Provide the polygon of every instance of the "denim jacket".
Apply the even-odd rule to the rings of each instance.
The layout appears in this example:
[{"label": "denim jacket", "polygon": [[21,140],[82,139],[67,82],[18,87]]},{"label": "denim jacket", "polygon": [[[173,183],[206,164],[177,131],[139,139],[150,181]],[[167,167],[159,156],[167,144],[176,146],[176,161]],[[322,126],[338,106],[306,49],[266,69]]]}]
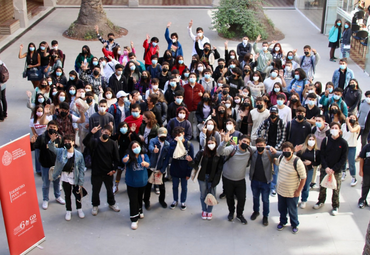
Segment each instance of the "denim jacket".
[{"label": "denim jacket", "polygon": [[[114,118],[114,125],[116,129],[114,133],[119,133],[119,124],[121,123],[121,119],[122,113],[118,106],[118,102],[115,102],[117,103],[111,105],[108,110],[108,111]],[[127,118],[130,114],[130,102],[128,101],[124,103],[124,107],[125,115]]]},{"label": "denim jacket", "polygon": [[[150,160],[150,168],[155,168],[163,173],[165,172],[169,162],[170,156],[169,154],[170,144],[168,141],[165,141],[163,146],[162,151],[158,152],[158,153],[154,153],[155,145],[159,150],[161,146],[161,144],[158,137],[156,137],[151,139],[149,144]],[[160,153],[160,159],[158,160],[158,159]],[[158,164],[157,166],[157,160]]]},{"label": "denim jacket", "polygon": [[[53,180],[56,180],[61,174],[64,167],[68,160],[67,155],[67,149],[63,148],[56,148],[53,142],[50,142],[48,145],[49,150],[53,152],[56,156],[55,166],[53,174]],[[76,150],[74,150],[75,156],[75,160],[74,175],[75,185],[77,185],[82,186],[84,182],[84,176],[85,164],[84,159],[82,153]]]}]

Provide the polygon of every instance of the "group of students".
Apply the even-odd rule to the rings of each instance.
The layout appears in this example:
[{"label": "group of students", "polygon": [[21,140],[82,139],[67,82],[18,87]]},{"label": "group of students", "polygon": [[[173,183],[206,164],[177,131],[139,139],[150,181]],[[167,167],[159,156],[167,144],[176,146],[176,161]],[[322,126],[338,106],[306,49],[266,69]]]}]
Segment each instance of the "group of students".
[{"label": "group of students", "polygon": [[[96,26],[97,37],[103,44],[103,57],[94,57],[86,44],[75,60],[75,70],[69,71],[68,80],[63,68],[64,53],[59,49],[58,41],[52,41],[52,50],[44,40],[38,50],[31,42],[26,53],[19,52],[19,58],[26,58],[26,70],[35,87],[34,92],[28,91],[28,106],[32,111],[30,126],[33,134],[31,141],[35,154],[35,169],[43,180],[43,210],[48,208],[50,181],[54,186],[54,194],[58,203],[66,204],[66,221],[71,219],[71,193],[75,195],[79,218],[85,217],[80,204],[85,168],[91,169],[93,216],[98,214],[100,202],[99,195],[103,182],[107,190],[107,201],[112,211],[120,211],[115,199],[124,170],[130,206],[131,229],[137,229],[139,219],[144,218],[142,206],[149,210],[152,185],[148,180],[154,174],[163,180],[156,187],[160,205],[166,209],[164,180],[172,180],[173,201],[169,208],[174,209],[179,205],[182,211],[186,209],[187,180],[194,177],[191,169],[199,169],[198,178],[203,219],[213,219],[212,208],[204,202],[209,192],[216,197],[216,188],[222,177],[223,191],[219,198],[226,197],[229,210],[228,220],[233,221],[235,214],[235,195],[237,199],[236,218],[246,225],[243,214],[246,197],[246,172],[249,165],[251,186],[253,194],[253,221],[259,214],[260,195],[263,203],[263,225],[268,225],[269,197],[278,195],[280,218],[279,231],[287,224],[287,213],[289,212],[293,234],[298,231],[297,204],[302,192],[300,207],[305,209],[310,188],[316,184],[316,172],[320,170],[320,183],[325,174],[334,174],[339,186],[333,193],[332,215],[338,214],[340,184],[346,177],[345,165],[347,158],[353,185],[357,184],[355,163],[357,140],[361,132],[363,150],[369,133],[370,91],[366,91],[364,101],[359,85],[345,59],[340,59],[340,68],[334,71],[333,79],[324,86],[313,78],[320,55],[308,45],[304,46],[304,56],[298,56],[296,50],[285,53],[278,42],[262,42],[262,49],[258,49],[259,35],[253,46],[245,36],[236,50],[229,50],[225,42],[225,57],[221,58],[216,48],[212,46],[200,26],[193,35],[191,21],[188,27],[189,36],[193,41],[193,53],[189,67],[184,64],[183,48],[176,33],[169,34],[170,23],[166,24],[165,35],[168,47],[163,56],[159,58],[158,37],[147,37],[144,42],[144,63],[137,59],[133,45],[122,47],[115,41],[114,34],[108,34],[108,40],[102,39]],[[370,180],[363,178],[363,196],[358,203],[361,208],[365,207]],[[367,153],[361,151],[359,175],[367,175]],[[326,189],[320,186],[320,196],[314,208],[318,209],[325,203]],[[34,80],[35,68],[43,73],[39,80]],[[66,201],[61,198],[59,187],[61,179]],[[197,153],[191,140],[199,140],[199,149]],[[54,171],[49,181],[49,170],[53,165]],[[180,198],[178,187],[181,183]]]}]

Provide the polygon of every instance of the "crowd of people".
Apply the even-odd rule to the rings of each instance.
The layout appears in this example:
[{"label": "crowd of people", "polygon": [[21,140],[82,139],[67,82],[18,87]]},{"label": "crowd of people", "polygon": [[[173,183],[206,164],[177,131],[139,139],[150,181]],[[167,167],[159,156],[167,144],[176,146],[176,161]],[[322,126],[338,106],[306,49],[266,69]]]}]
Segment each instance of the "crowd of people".
[{"label": "crowd of people", "polygon": [[[148,211],[151,207],[150,198],[153,185],[161,206],[167,209],[165,181],[172,181],[173,200],[168,207],[186,210],[187,184],[190,178],[199,181],[202,220],[212,220],[214,207],[205,201],[209,194],[220,199],[226,198],[229,213],[228,221],[238,220],[247,225],[244,215],[246,196],[246,177],[248,168],[253,196],[253,212],[249,219],[254,220],[260,215],[260,198],[262,202],[262,225],[268,226],[269,196],[278,196],[279,223],[277,229],[282,230],[288,222],[288,213],[293,233],[298,233],[298,205],[302,210],[306,207],[310,189],[320,186],[318,201],[312,208],[319,209],[325,204],[326,190],[320,183],[326,175],[333,175],[338,185],[332,196],[332,215],[338,215],[341,182],[346,179],[346,161],[351,175],[351,187],[357,184],[356,173],[363,177],[362,194],[357,206],[364,209],[370,185],[370,147],[367,143],[369,133],[370,91],[362,92],[352,70],[347,67],[347,58],[340,59],[338,69],[334,71],[332,80],[325,83],[315,80],[320,54],[309,45],[304,45],[301,57],[296,50],[285,52],[279,42],[262,41],[259,35],[254,43],[245,36],[235,49],[229,49],[226,41],[223,55],[207,38],[202,28],[198,27],[193,35],[193,21],[187,27],[192,42],[192,56],[183,56],[183,47],[190,47],[188,42],[181,44],[177,33],[170,33],[171,22],[167,24],[164,36],[169,47],[160,53],[157,37],[146,37],[143,43],[144,53],[143,62],[137,57],[133,42],[128,46],[120,46],[112,32],[103,39],[96,25],[97,37],[102,44],[102,53],[91,52],[88,45],[83,46],[81,52],[76,58],[74,69],[64,66],[65,55],[57,41],[39,43],[38,48],[31,42],[25,51],[20,45],[19,58],[26,58],[24,77],[33,82],[34,90],[28,92],[28,106],[32,111],[30,125],[32,132],[31,147],[35,152],[35,171],[43,180],[43,210],[48,208],[50,182],[53,182],[55,201],[66,206],[65,220],[71,220],[71,195],[74,194],[79,218],[85,218],[81,205],[85,171],[91,169],[92,199],[92,215],[98,215],[100,202],[99,195],[103,182],[106,188],[109,207],[116,212],[120,211],[115,199],[123,172],[129,198],[131,229],[137,229],[139,220],[144,218],[143,206]],[[222,178],[222,194],[216,196],[216,188]],[[362,152],[355,151],[361,135]],[[64,187],[65,199],[61,197],[60,186]],[[360,161],[360,168],[356,171],[356,159]]]}]

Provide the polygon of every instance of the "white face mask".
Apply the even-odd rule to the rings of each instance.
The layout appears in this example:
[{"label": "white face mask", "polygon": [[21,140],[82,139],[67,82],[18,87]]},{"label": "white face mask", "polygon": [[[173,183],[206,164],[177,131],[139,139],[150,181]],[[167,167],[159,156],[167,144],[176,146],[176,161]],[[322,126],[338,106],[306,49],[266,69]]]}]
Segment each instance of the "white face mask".
[{"label": "white face mask", "polygon": [[204,36],[203,35],[203,33],[202,34],[201,32],[196,34],[200,37]]},{"label": "white face mask", "polygon": [[226,129],[229,131],[233,129],[233,125],[232,124],[228,124],[227,126],[226,124]]},{"label": "white face mask", "polygon": [[253,76],[253,80],[256,81],[260,80],[259,79],[259,77],[257,76]]},{"label": "white face mask", "polygon": [[91,89],[85,89],[86,92],[91,92]]},{"label": "white face mask", "polygon": [[263,51],[266,52],[268,48],[269,47],[262,47]]},{"label": "white face mask", "polygon": [[106,94],[106,98],[109,99],[113,98],[112,97],[112,94]]},{"label": "white face mask", "polygon": [[200,72],[203,72],[203,67],[199,67],[196,69]]},{"label": "white face mask", "polygon": [[339,130],[335,129],[331,129],[330,131],[331,135],[335,137],[338,136],[339,132]]},{"label": "white face mask", "polygon": [[174,44],[177,40],[178,39],[172,39],[172,41]]},{"label": "white face mask", "polygon": [[235,101],[234,99],[235,103],[239,104],[241,100],[239,99],[235,99]]},{"label": "white face mask", "polygon": [[313,147],[315,145],[315,141],[313,140],[309,140],[308,142],[308,146]]},{"label": "white face mask", "polygon": [[152,85],[153,90],[157,90],[158,89],[158,85]]},{"label": "white face mask", "polygon": [[214,127],[214,125],[207,125],[207,130],[209,131],[213,131]]},{"label": "white face mask", "polygon": [[214,150],[214,149],[216,146],[217,145],[213,143],[211,144],[207,144],[207,145],[210,150]]},{"label": "white face mask", "polygon": [[279,51],[280,49],[280,47],[275,47],[275,51]]},{"label": "white face mask", "polygon": [[234,55],[230,55],[230,59],[235,59],[235,56]]},{"label": "white face mask", "polygon": [[369,105],[370,103],[370,98],[368,97],[366,97],[365,100]]},{"label": "white face mask", "polygon": [[229,108],[231,107],[231,104],[225,104],[226,107]]},{"label": "white face mask", "polygon": [[104,113],[106,111],[106,107],[98,107],[99,112]]},{"label": "white face mask", "polygon": [[140,94],[138,97],[138,101],[141,101],[142,100],[142,96]]},{"label": "white face mask", "polygon": [[186,115],[186,114],[179,113],[178,116],[180,119],[185,119]]},{"label": "white face mask", "polygon": [[248,40],[243,40],[243,44],[247,44],[248,42]]},{"label": "white face mask", "polygon": [[36,112],[36,115],[39,117],[43,116],[43,112]]}]

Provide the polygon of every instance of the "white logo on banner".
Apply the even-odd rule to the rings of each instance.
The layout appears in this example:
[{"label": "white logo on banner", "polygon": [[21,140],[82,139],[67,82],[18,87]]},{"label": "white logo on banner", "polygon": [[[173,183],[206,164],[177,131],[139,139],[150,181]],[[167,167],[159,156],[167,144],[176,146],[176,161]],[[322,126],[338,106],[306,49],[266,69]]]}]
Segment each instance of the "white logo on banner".
[{"label": "white logo on banner", "polygon": [[12,160],[12,154],[7,151],[5,151],[3,156],[2,158],[2,162],[4,166],[7,166],[11,164]]}]

